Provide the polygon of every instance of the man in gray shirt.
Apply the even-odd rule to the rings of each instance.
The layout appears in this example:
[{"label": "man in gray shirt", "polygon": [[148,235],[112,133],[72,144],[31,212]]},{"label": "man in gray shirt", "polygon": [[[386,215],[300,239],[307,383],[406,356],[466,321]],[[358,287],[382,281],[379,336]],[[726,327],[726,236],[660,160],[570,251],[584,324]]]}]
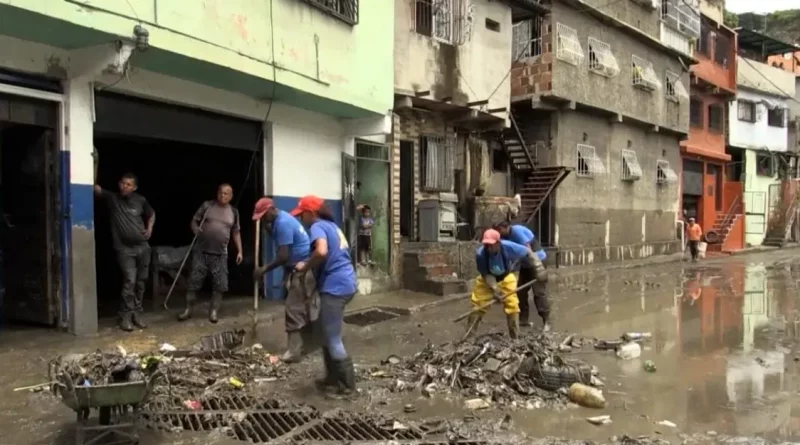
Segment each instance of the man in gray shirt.
[{"label": "man in gray shirt", "polygon": [[191,318],[196,298],[196,294],[202,287],[206,278],[210,273],[212,280],[212,298],[209,315],[209,320],[213,323],[218,322],[218,313],[224,292],[228,291],[228,246],[232,235],[237,252],[236,265],[241,264],[243,257],[241,241],[239,213],[230,203],[233,196],[232,187],[228,184],[221,184],[217,191],[217,199],[204,202],[196,212],[191,222],[191,229],[197,236],[197,245],[192,254],[188,291],[186,296],[187,306],[184,312],[177,317],[180,322]]},{"label": "man in gray shirt", "polygon": [[119,194],[104,189],[96,184],[94,188],[95,194],[106,203],[110,217],[113,245],[123,276],[123,284],[121,293],[122,301],[120,312],[120,328],[125,331],[132,331],[136,327],[143,329],[147,327],[141,317],[143,297],[150,266],[150,247],[148,241],[152,235],[155,219],[155,213],[146,199],[136,192],[138,185],[137,177],[131,173],[126,173],[119,181]]}]

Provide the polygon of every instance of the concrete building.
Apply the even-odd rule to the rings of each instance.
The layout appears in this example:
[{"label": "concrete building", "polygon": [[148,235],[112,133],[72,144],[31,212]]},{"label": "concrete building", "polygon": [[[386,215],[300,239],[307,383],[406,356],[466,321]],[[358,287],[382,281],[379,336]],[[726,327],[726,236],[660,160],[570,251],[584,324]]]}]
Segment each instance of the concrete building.
[{"label": "concrete building", "polygon": [[792,166],[796,165],[788,148],[789,103],[795,96],[795,74],[767,64],[768,56],[790,52],[793,46],[753,31],[739,28],[737,32],[739,37],[737,64],[737,76],[738,88],[736,100],[731,103],[729,114],[728,150],[734,168],[731,175],[744,183],[745,241],[747,245],[762,245],[771,229],[782,234],[773,236],[771,241],[779,244],[784,240],[783,229],[788,213],[794,213],[794,198],[783,193],[789,188],[781,186],[781,180],[793,177]]},{"label": "concrete building", "polygon": [[[691,67],[690,131],[688,139],[681,143],[682,165],[681,215],[684,219],[695,218],[706,233],[713,231],[719,235],[719,242],[709,244],[708,250],[740,251],[744,244],[744,221],[742,215],[742,190],[740,182],[730,181],[726,174],[726,165],[731,157],[726,152],[726,113],[728,102],[734,99],[736,94],[736,34],[704,12],[701,16],[701,27],[700,34],[694,45],[694,56],[699,62]],[[701,10],[708,11],[717,18],[716,9],[702,1]]]},{"label": "concrete building", "polygon": [[[550,15],[519,25],[521,32],[515,35],[515,53],[511,74],[512,113],[537,167],[522,174],[531,185],[522,187],[522,213],[535,208],[528,221],[546,245],[557,246],[556,261],[560,266],[637,258],[680,251],[681,245],[676,236],[679,196],[680,159],[679,142],[689,130],[689,67],[693,62],[689,41],[701,32],[698,8],[680,0],[620,2],[552,0]],[[548,183],[552,168],[572,171],[550,195],[536,192]]]},{"label": "concrete building", "polygon": [[[3,253],[4,317],[59,326],[79,335],[96,332],[98,314],[113,314],[118,308],[119,277],[109,241],[106,211],[96,206],[91,186],[96,183],[113,190],[120,175],[129,170],[139,175],[141,193],[149,199],[158,216],[151,246],[186,246],[192,239],[187,223],[202,200],[211,199],[218,184],[229,181],[240,200],[245,265],[231,268],[231,293],[252,293],[254,227],[248,216],[257,196],[273,194],[280,208],[289,209],[300,195],[315,193],[327,199],[341,219],[355,188],[355,178],[342,173],[355,163],[357,138],[373,138],[390,133],[392,98],[393,9],[388,2],[340,1],[335,8],[321,0],[244,2],[206,1],[192,5],[168,1],[92,2],[81,0],[42,2],[0,0],[0,142],[3,152],[4,211],[6,219]],[[279,288],[279,277],[272,277],[268,295]],[[26,201],[9,198],[11,190]]]},{"label": "concrete building", "polygon": [[[529,0],[419,0],[413,1],[395,0],[395,61],[394,65],[395,93],[391,159],[394,166],[391,199],[393,206],[392,245],[396,247],[391,276],[402,278],[405,288],[444,294],[462,289],[464,283],[455,277],[445,252],[458,251],[457,239],[471,238],[476,234],[468,228],[485,226],[473,218],[476,196],[506,197],[513,192],[511,170],[498,142],[503,131],[507,128],[510,85],[508,71],[511,63],[513,22],[547,11],[540,3]],[[473,244],[464,246],[472,256]]]}]

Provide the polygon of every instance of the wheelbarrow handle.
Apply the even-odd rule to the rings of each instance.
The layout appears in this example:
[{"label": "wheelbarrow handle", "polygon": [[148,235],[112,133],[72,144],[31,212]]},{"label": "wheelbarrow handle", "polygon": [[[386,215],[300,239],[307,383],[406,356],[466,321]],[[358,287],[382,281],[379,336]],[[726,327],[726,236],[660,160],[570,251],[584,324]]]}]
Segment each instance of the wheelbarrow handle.
[{"label": "wheelbarrow handle", "polygon": [[[468,317],[472,314],[483,310],[489,307],[499,300],[493,298],[492,300],[459,316],[452,321],[455,323],[460,322]],[[504,295],[500,300],[503,300],[508,297],[522,290],[529,288],[536,280],[534,280],[516,288],[516,289]]]}]

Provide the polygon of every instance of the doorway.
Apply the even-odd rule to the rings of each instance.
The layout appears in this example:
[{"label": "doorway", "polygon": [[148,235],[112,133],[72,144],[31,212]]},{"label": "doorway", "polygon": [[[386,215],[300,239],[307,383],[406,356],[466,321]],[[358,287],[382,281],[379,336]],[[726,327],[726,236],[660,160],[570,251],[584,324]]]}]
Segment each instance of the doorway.
[{"label": "doorway", "polygon": [[[0,253],[3,317],[13,321],[43,325],[54,325],[59,322],[58,291],[60,263],[59,160],[59,153],[55,128],[28,123],[0,121]],[[36,104],[35,111],[53,115],[52,124],[56,121],[57,111],[54,105]]]},{"label": "doorway", "polygon": [[356,141],[356,174],[357,184],[364,184],[368,186],[356,187],[356,204],[361,208],[359,217],[363,217],[364,210],[369,208],[370,216],[374,220],[374,225],[371,230],[370,247],[372,264],[361,264],[371,269],[376,269],[383,272],[389,272],[390,256],[390,235],[391,213],[390,190],[390,164],[388,147],[384,144],[362,141]]},{"label": "doorway", "polygon": [[407,240],[413,239],[414,217],[414,154],[415,150],[414,145],[414,141],[402,140],[400,144],[400,235]]}]

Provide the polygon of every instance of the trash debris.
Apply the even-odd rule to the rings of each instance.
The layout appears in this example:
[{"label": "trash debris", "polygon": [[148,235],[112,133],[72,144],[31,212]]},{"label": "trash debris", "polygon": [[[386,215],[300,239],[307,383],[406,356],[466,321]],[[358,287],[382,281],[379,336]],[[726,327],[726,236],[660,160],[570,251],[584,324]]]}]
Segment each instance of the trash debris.
[{"label": "trash debris", "polygon": [[202,405],[200,401],[194,400],[185,400],[183,403],[184,406],[189,409],[194,411],[202,409]]},{"label": "trash debris", "polygon": [[627,342],[648,340],[652,338],[652,333],[648,332],[626,332],[621,338]]},{"label": "trash debris", "polygon": [[605,407],[606,402],[601,390],[579,383],[575,383],[570,386],[568,393],[568,396],[571,401],[579,405],[584,407],[601,409]]},{"label": "trash debris", "polygon": [[159,350],[159,351],[164,352],[173,352],[177,351],[177,348],[174,346],[168,343],[163,343],[165,344],[162,344]]},{"label": "trash debris", "polygon": [[385,385],[390,391],[397,392],[416,390],[429,397],[439,393],[457,393],[467,400],[483,399],[494,406],[525,409],[529,406],[568,406],[566,391],[556,392],[561,388],[567,389],[574,383],[591,384],[593,373],[592,365],[580,360],[567,358],[568,353],[563,355],[558,352],[565,344],[572,348],[580,347],[587,342],[572,335],[561,337],[564,341],[559,341],[554,333],[542,333],[513,340],[501,333],[478,336],[464,342],[443,344],[436,346],[430,344],[414,355],[398,360],[383,359],[381,367],[360,370],[362,378],[372,380],[385,380]]},{"label": "trash debris", "polygon": [[244,387],[244,383],[243,383],[235,377],[231,377],[228,381],[231,386],[237,389],[240,389]]},{"label": "trash debris", "polygon": [[612,421],[610,415],[602,415],[604,416],[587,417],[586,420],[590,423],[594,424],[595,425],[604,425],[612,423]]},{"label": "trash debris", "polygon": [[643,365],[643,369],[647,372],[652,373],[656,372],[657,368],[655,364],[652,360],[646,360]]},{"label": "trash debris", "polygon": [[410,404],[406,404],[404,407],[404,412],[407,413],[411,413],[416,412],[416,408],[414,405]]},{"label": "trash debris", "polygon": [[656,423],[657,424],[663,426],[671,427],[672,428],[676,428],[677,426],[676,424],[670,421],[666,420],[663,420]]},{"label": "trash debris", "polygon": [[602,350],[615,350],[623,344],[623,340],[598,340],[594,345],[595,349]]},{"label": "trash debris", "polygon": [[617,357],[624,360],[628,360],[637,358],[641,356],[641,347],[639,343],[633,342],[629,342],[618,347],[616,353]]},{"label": "trash debris", "polygon": [[464,407],[469,410],[474,410],[487,409],[491,407],[490,403],[484,399],[477,398],[475,399],[471,399],[464,402]]}]

